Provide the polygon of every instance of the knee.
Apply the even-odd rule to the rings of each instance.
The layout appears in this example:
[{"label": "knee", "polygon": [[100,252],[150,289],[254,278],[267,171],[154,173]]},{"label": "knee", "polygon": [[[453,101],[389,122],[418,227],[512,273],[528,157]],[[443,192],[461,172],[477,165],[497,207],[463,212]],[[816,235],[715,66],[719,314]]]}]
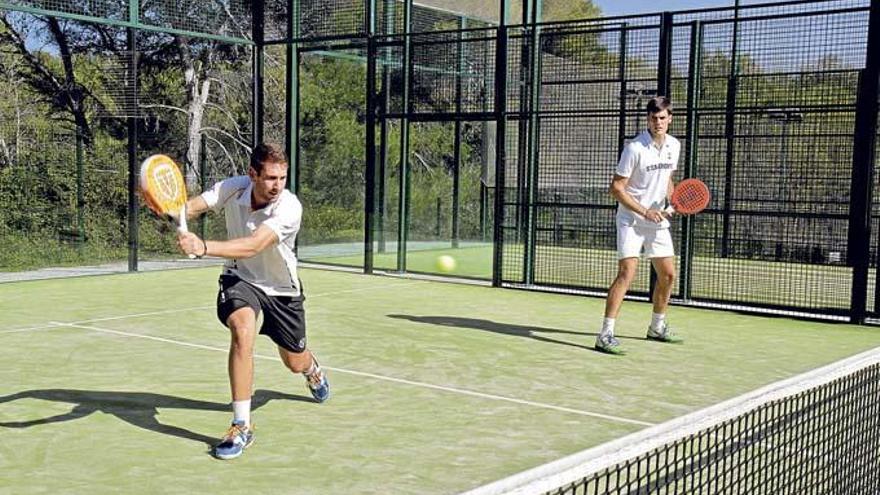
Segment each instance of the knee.
[{"label": "knee", "polygon": [[672,286],[676,278],[676,277],[674,272],[669,272],[665,273],[661,273],[657,275],[658,279],[658,283],[664,286]]},{"label": "knee", "polygon": [[636,269],[632,267],[621,267],[618,272],[617,276],[617,280],[621,283],[625,284],[628,287],[632,282],[635,278],[636,274]]},{"label": "knee", "polygon": [[234,352],[243,353],[250,353],[253,349],[253,331],[251,328],[243,327],[237,327],[233,326],[230,327],[231,337],[231,347]]}]

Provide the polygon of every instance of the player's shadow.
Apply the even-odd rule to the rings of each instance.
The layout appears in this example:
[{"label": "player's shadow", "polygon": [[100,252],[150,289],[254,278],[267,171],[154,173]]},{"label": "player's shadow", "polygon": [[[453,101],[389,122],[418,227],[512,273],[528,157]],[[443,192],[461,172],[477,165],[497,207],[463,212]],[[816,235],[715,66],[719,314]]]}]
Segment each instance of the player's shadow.
[{"label": "player's shadow", "polygon": [[[230,403],[220,403],[152,393],[62,389],[40,389],[20,392],[0,397],[0,404],[25,399],[36,399],[53,402],[70,404],[74,407],[68,412],[43,418],[18,421],[0,421],[0,427],[11,428],[24,428],[73,420],[98,412],[109,414],[137,427],[156,432],[204,443],[210,446],[217,442],[217,437],[208,436],[176,426],[160,423],[157,418],[160,409],[180,409],[231,412]],[[257,390],[252,398],[252,410],[255,410],[274,400],[284,400],[314,402],[311,397],[289,394],[268,390]]]},{"label": "player's shadow", "polygon": [[469,328],[501,334],[529,338],[539,341],[591,350],[594,350],[591,340],[585,340],[588,344],[579,344],[546,336],[545,334],[570,335],[583,338],[597,335],[594,333],[566,330],[544,327],[499,323],[491,320],[445,316],[423,316],[396,314],[389,314],[388,317],[422,323],[459,328]]}]

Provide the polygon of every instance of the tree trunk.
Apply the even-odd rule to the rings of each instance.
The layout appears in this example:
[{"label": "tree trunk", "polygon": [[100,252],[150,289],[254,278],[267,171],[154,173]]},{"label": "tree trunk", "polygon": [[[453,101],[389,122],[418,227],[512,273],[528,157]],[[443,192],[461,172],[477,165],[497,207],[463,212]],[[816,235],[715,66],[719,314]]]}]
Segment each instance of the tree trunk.
[{"label": "tree trunk", "polygon": [[184,66],[186,92],[188,96],[187,109],[188,118],[186,162],[184,167],[186,184],[189,191],[196,191],[200,182],[198,175],[201,146],[201,135],[204,113],[210,93],[211,82],[198,63],[192,58],[188,44],[184,39],[178,37],[178,45]]},{"label": "tree trunk", "polygon": [[76,80],[71,52],[66,37],[59,24],[57,19],[50,16],[47,20],[49,28],[57,42],[64,69],[65,82],[62,91],[65,99],[63,103],[73,115],[76,126],[80,131],[83,138],[83,142],[86,147],[91,147],[93,140],[91,129],[85,115],[84,102],[84,92]]}]

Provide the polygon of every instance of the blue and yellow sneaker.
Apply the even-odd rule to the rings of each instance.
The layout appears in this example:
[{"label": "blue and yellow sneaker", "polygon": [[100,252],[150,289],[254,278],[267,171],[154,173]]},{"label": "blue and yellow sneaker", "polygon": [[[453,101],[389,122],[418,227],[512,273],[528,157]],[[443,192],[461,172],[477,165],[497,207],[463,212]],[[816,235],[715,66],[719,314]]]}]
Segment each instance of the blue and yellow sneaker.
[{"label": "blue and yellow sneaker", "polygon": [[329,399],[330,393],[330,387],[326,375],[315,359],[315,363],[317,368],[312,374],[304,374],[308,388],[316,402],[321,403]]},{"label": "blue and yellow sneaker", "polygon": [[227,431],[220,443],[215,446],[212,453],[216,458],[224,460],[234,459],[242,454],[245,448],[249,447],[254,442],[254,429],[252,424],[249,428],[242,422],[233,422]]},{"label": "blue and yellow sneaker", "polygon": [[314,355],[312,355],[313,363],[311,368],[311,372],[304,372],[303,375],[305,378],[309,390],[316,402],[321,403],[329,399],[330,393],[329,383],[323,370]]}]

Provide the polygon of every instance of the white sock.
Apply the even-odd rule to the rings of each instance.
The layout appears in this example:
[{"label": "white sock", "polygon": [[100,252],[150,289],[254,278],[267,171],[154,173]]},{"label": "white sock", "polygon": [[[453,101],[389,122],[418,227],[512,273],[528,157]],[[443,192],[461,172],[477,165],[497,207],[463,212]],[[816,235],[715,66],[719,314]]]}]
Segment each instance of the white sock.
[{"label": "white sock", "polygon": [[613,336],[616,320],[615,318],[611,318],[605,317],[603,320],[602,328],[600,332],[601,335],[611,335]]},{"label": "white sock", "polygon": [[246,400],[242,401],[232,401],[234,417],[233,422],[244,422],[245,425],[249,427],[250,425],[250,418],[251,400]]},{"label": "white sock", "polygon": [[667,314],[652,313],[651,329],[656,330],[661,330],[664,324],[665,319]]}]

